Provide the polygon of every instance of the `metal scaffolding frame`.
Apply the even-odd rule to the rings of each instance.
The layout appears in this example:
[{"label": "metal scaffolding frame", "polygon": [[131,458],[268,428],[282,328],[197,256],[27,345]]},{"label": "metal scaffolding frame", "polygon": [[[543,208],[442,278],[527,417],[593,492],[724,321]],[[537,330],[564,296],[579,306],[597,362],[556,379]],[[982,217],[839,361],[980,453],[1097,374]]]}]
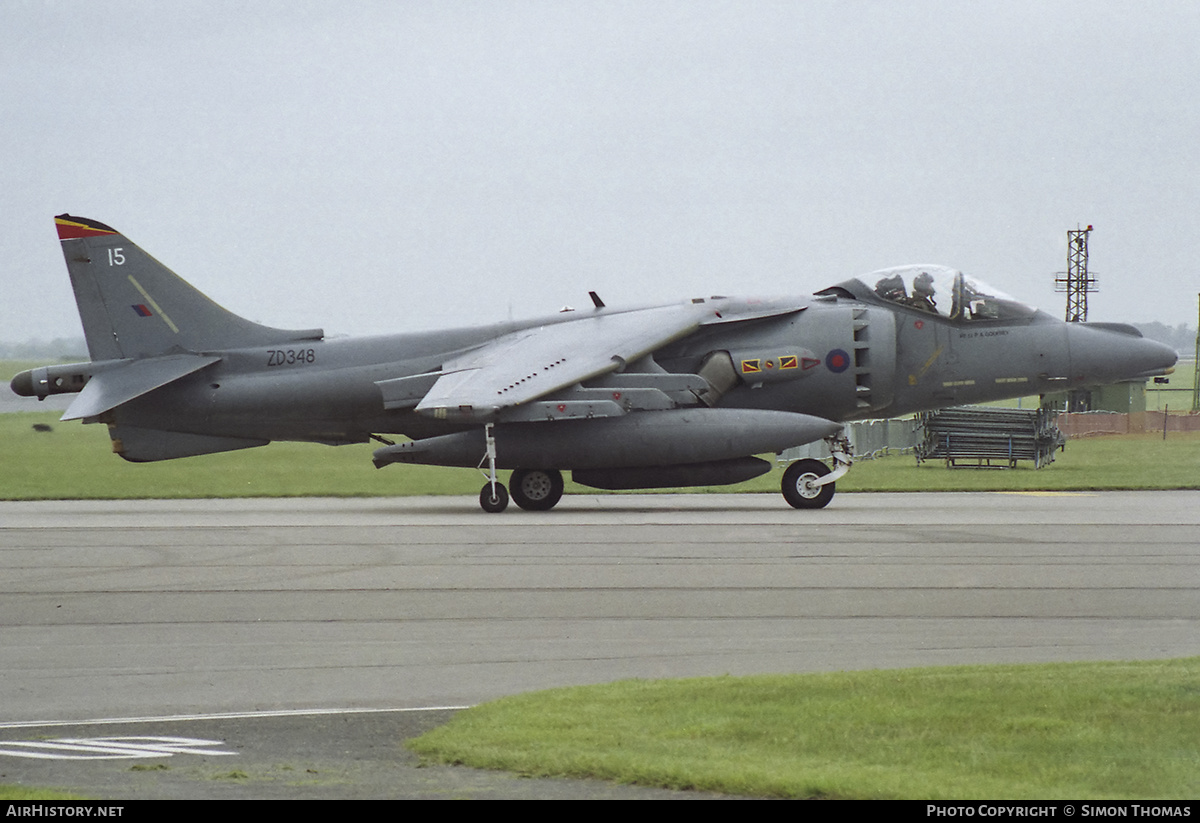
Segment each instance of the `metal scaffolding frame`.
[{"label": "metal scaffolding frame", "polygon": [[1088,272],[1088,237],[1093,228],[1090,224],[1086,229],[1068,230],[1068,271],[1056,273],[1055,286],[1058,292],[1067,292],[1067,301],[1065,318],[1067,322],[1082,322],[1087,320],[1087,293],[1096,291],[1097,280]]}]

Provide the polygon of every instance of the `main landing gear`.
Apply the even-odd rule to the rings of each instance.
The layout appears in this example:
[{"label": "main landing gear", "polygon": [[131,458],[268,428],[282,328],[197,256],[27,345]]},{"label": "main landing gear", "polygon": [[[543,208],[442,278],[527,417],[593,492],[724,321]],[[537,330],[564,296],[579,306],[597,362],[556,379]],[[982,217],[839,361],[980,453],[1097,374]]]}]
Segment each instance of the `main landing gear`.
[{"label": "main landing gear", "polygon": [[554,507],[563,496],[564,484],[562,473],[556,470],[529,469],[521,468],[513,471],[510,480],[510,488],[513,501],[521,508],[530,511],[547,511]]},{"label": "main landing gear", "polygon": [[832,471],[824,462],[812,459],[799,460],[791,464],[785,472],[781,484],[781,490],[785,500],[795,509],[819,509],[828,505],[835,493],[835,481],[848,472],[852,462],[848,439],[843,436],[828,439],[835,467]]},{"label": "main landing gear", "polygon": [[[564,490],[564,481],[560,471],[552,469],[537,469],[517,468],[510,476],[511,498],[520,508],[530,511],[549,511],[560,501]],[[500,513],[508,507],[510,491],[496,478],[496,450],[492,424],[486,424],[485,429],[486,454],[479,467],[482,471],[485,462],[488,468],[484,471],[488,481],[480,491],[480,505],[483,510],[490,513]]]},{"label": "main landing gear", "polygon": [[[829,440],[834,469],[819,460],[806,459],[793,462],[784,473],[780,489],[787,503],[796,509],[817,509],[826,507],[835,495],[835,482],[848,472],[852,462],[848,438],[837,436]],[[563,495],[564,483],[561,472],[554,469],[540,469],[518,468],[512,472],[510,479],[512,500],[521,508],[528,511],[548,511],[558,503]],[[478,466],[489,480],[480,491],[480,505],[483,510],[490,513],[500,513],[508,507],[511,491],[498,481],[496,473],[496,449],[492,426],[488,423],[485,427],[486,454]]]},{"label": "main landing gear", "polygon": [[561,472],[556,470],[528,469],[517,469],[511,474],[509,490],[499,481],[493,486],[491,479],[480,491],[480,504],[484,511],[491,513],[497,513],[505,510],[510,499],[523,509],[529,511],[547,511],[553,508],[560,500],[563,494],[564,482]]}]

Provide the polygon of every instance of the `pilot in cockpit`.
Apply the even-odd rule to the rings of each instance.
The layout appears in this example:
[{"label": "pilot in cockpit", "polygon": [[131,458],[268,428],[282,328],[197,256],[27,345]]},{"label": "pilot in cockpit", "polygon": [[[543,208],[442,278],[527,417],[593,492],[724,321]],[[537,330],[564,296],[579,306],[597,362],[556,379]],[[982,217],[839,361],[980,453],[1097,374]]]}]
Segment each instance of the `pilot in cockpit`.
[{"label": "pilot in cockpit", "polygon": [[894,302],[904,302],[907,298],[907,293],[903,278],[900,274],[895,274],[881,279],[877,282],[874,290],[878,296],[886,300]]},{"label": "pilot in cockpit", "polygon": [[937,313],[936,303],[934,299],[935,289],[933,276],[926,272],[921,272],[913,280],[911,297],[906,301],[908,305],[933,314]]},{"label": "pilot in cockpit", "polygon": [[906,285],[903,274],[895,273],[880,279],[875,286],[875,293],[883,299],[933,314],[937,313],[936,301],[934,300],[935,290],[935,279],[930,273],[922,271],[911,280],[911,295]]}]

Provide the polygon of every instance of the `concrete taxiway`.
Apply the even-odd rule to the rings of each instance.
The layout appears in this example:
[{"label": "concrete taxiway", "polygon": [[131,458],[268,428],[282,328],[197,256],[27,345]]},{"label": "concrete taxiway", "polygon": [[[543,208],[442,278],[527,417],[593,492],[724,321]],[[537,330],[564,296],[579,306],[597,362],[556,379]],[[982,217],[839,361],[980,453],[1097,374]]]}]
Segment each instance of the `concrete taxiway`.
[{"label": "concrete taxiway", "polygon": [[[842,494],[825,511],[794,512],[775,495],[607,495],[567,497],[554,512],[486,515],[464,498],[20,502],[0,503],[0,666],[3,682],[0,723],[64,721],[282,709],[459,707],[519,691],[620,679],[983,663],[1171,657],[1200,654],[1200,492],[1019,494]],[[0,737],[15,741],[23,732],[9,726]]]}]

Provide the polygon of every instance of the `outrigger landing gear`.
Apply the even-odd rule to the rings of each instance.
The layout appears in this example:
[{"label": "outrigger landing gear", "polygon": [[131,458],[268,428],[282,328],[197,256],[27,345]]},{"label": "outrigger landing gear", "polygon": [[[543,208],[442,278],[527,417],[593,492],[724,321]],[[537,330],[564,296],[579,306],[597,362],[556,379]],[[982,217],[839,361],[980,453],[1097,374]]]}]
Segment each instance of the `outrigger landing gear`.
[{"label": "outrigger landing gear", "polygon": [[849,441],[843,433],[827,439],[835,468],[831,469],[821,461],[810,459],[800,460],[791,464],[785,472],[781,484],[782,495],[792,507],[799,509],[813,509],[824,508],[833,498],[835,491],[835,481],[847,473],[852,463]]},{"label": "outrigger landing gear", "polygon": [[485,428],[485,435],[486,453],[478,468],[483,472],[483,464],[488,464],[484,475],[489,479],[482,489],[480,495],[480,504],[485,512],[494,513],[502,512],[507,508],[509,500],[508,492],[504,485],[497,481],[496,474],[496,449],[492,423],[486,423]]},{"label": "outrigger landing gear", "polygon": [[504,484],[496,483],[494,489],[490,483],[482,488],[480,495],[480,505],[485,512],[494,513],[498,513],[503,511],[507,508],[509,501],[509,496]]}]

